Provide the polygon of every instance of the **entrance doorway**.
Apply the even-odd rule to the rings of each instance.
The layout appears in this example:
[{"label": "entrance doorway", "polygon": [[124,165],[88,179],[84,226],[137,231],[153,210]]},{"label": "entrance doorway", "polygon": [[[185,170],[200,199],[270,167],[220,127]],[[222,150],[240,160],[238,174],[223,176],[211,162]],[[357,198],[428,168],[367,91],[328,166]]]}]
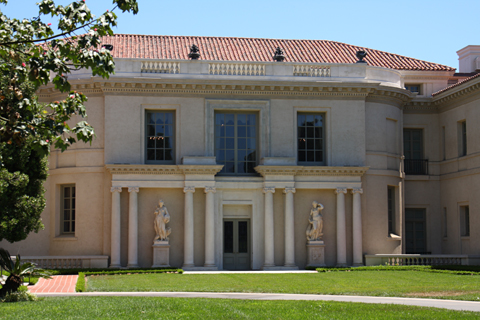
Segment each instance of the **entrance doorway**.
[{"label": "entrance doorway", "polygon": [[405,225],[406,247],[406,254],[427,254],[426,241],[426,214],[425,209],[417,209],[405,208]]},{"label": "entrance doorway", "polygon": [[246,270],[250,269],[250,223],[249,219],[224,219],[223,232],[223,268],[226,270]]}]

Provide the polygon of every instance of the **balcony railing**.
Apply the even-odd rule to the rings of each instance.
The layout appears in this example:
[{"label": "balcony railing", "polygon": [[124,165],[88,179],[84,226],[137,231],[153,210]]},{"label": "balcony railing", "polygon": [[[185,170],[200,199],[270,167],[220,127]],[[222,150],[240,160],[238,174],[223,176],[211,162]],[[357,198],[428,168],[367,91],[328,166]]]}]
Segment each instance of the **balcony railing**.
[{"label": "balcony railing", "polygon": [[428,160],[426,159],[405,159],[404,162],[404,168],[405,174],[412,175],[428,175]]}]

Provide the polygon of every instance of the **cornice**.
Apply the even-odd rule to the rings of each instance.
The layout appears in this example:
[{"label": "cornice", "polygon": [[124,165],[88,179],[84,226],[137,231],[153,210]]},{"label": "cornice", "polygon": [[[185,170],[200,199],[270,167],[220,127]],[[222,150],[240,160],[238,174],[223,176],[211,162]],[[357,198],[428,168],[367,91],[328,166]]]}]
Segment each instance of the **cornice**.
[{"label": "cornice", "polygon": [[265,166],[261,165],[256,167],[254,169],[264,177],[271,175],[284,175],[315,176],[363,176],[370,167],[339,167],[331,166],[333,167],[319,166]]},{"label": "cornice", "polygon": [[448,106],[469,98],[474,96],[480,94],[480,78],[477,80],[470,84],[468,82],[455,88],[450,89],[437,95],[433,96],[433,102],[437,105],[442,105]]},{"label": "cornice", "polygon": [[195,174],[214,175],[218,173],[223,167],[223,165],[153,165],[131,164],[119,165],[121,164],[109,164],[105,166],[108,171],[112,174],[161,174],[165,175],[184,174]]}]

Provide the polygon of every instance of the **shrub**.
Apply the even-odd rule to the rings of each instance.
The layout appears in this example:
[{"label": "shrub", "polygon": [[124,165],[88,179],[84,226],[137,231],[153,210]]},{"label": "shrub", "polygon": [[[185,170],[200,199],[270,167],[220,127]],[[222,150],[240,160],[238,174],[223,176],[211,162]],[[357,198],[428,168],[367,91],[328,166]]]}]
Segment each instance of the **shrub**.
[{"label": "shrub", "polygon": [[78,275],[77,284],[76,282],[75,291],[78,292],[85,292],[86,290],[86,284],[85,277],[85,273],[81,272],[79,272]]}]

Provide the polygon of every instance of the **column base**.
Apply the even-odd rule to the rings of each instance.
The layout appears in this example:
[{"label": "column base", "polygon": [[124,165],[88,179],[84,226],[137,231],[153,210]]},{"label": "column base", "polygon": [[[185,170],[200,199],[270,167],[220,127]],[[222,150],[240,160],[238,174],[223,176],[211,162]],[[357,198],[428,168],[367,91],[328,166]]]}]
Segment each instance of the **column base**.
[{"label": "column base", "polygon": [[127,269],[129,269],[140,268],[138,264],[133,264],[135,265],[127,265]]},{"label": "column base", "polygon": [[325,245],[323,240],[319,241],[307,241],[307,267],[324,267],[326,266],[325,261],[325,255],[324,253],[325,249]]},{"label": "column base", "polygon": [[335,267],[338,268],[345,268],[349,266],[345,263],[339,263],[338,265],[337,263]]},{"label": "column base", "polygon": [[182,269],[185,271],[218,271],[218,267],[214,266],[213,267],[199,266],[194,266],[188,267],[182,266]]},{"label": "column base", "polygon": [[353,267],[361,267],[365,265],[362,263],[355,263],[354,262]]},{"label": "column base", "polygon": [[108,267],[111,268],[115,268],[119,269],[123,267],[119,264],[112,264]]},{"label": "column base", "polygon": [[299,270],[299,268],[295,265],[285,265],[282,267],[286,269],[283,270]]},{"label": "column base", "polygon": [[153,252],[153,263],[152,268],[168,268],[170,267],[169,262],[169,249],[170,247],[168,241],[155,241],[153,245],[152,244]]}]

